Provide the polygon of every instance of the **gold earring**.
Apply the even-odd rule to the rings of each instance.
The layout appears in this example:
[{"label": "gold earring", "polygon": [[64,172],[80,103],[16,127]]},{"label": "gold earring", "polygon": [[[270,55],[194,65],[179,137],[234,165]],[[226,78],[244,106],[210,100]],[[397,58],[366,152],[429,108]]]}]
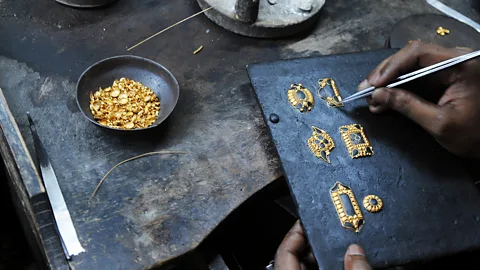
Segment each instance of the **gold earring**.
[{"label": "gold earring", "polygon": [[[334,186],[331,188],[330,193],[332,200],[339,218],[343,227],[357,233],[359,232],[365,223],[364,219],[359,206],[356,200],[351,188],[337,181]],[[342,195],[347,196],[351,204],[352,208],[354,212],[352,216],[348,214],[341,197]]]},{"label": "gold earring", "polygon": [[292,84],[289,90],[288,91],[288,99],[292,106],[299,110],[301,112],[307,112],[312,110],[314,105],[314,98],[311,92],[305,87],[301,84]]},{"label": "gold earring", "polygon": [[330,164],[329,156],[331,151],[335,146],[334,142],[330,135],[323,130],[318,128],[319,127],[312,126],[312,131],[313,131],[312,135],[307,142],[310,149],[313,153],[316,156],[320,159]]},{"label": "gold earring", "polygon": [[346,146],[348,151],[351,158],[355,158],[371,156],[374,155],[373,148],[370,143],[365,134],[362,126],[358,124],[349,125],[343,126],[339,128],[342,138]]},{"label": "gold earring", "polygon": [[383,207],[383,203],[381,199],[378,196],[374,195],[369,195],[365,197],[363,201],[363,204],[365,208],[368,212],[375,213],[381,211]]},{"label": "gold earring", "polygon": [[[329,107],[338,108],[344,107],[343,101],[339,91],[333,78],[323,78],[325,79],[320,79],[318,82],[318,89],[317,93],[320,98],[326,101],[326,102]],[[321,92],[326,89],[327,85],[331,86],[333,90],[333,96],[323,96]]]}]

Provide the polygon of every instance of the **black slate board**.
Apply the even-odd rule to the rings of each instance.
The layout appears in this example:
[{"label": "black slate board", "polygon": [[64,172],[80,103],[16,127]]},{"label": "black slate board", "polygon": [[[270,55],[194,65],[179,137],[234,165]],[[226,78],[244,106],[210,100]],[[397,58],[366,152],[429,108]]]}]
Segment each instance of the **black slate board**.
[{"label": "black slate board", "polygon": [[[359,82],[384,59],[395,52],[394,50],[379,51],[255,64],[248,67],[249,75],[278,153],[301,219],[318,262],[320,269],[343,269],[343,256],[349,244],[358,243],[364,248],[373,267],[383,267],[402,264],[412,261],[428,259],[480,247],[480,197],[471,179],[462,169],[461,161],[444,150],[423,130],[398,114],[373,115],[369,112],[365,100],[349,104],[342,110],[330,108],[316,96],[317,82],[320,78],[331,77],[335,79],[343,97],[354,93]],[[358,234],[344,229],[341,225],[331,200],[329,190],[337,180],[353,188],[357,200],[361,206],[364,197],[370,194],[378,195],[383,199],[384,207],[380,213],[372,214],[361,208],[366,224]],[[340,126],[354,123],[362,124],[374,149],[374,156],[355,160],[350,158],[338,130]],[[306,143],[311,134],[311,125],[327,130],[337,145],[330,155],[331,165],[319,160],[311,153]],[[291,107],[287,98],[287,90],[292,83],[301,83],[315,93],[315,107],[309,114],[303,114]],[[276,125],[268,120],[273,112],[281,119]]]}]

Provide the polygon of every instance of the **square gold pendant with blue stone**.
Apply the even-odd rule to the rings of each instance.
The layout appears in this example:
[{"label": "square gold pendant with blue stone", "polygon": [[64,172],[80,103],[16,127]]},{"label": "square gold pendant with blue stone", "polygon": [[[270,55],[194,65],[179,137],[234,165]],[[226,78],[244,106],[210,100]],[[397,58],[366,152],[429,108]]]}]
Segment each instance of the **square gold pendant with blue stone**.
[{"label": "square gold pendant with blue stone", "polygon": [[342,139],[344,142],[351,158],[353,159],[363,157],[372,156],[374,153],[373,148],[370,143],[370,142],[366,136],[364,130],[362,126],[358,124],[353,124],[349,125],[343,126],[339,128],[341,135]]}]

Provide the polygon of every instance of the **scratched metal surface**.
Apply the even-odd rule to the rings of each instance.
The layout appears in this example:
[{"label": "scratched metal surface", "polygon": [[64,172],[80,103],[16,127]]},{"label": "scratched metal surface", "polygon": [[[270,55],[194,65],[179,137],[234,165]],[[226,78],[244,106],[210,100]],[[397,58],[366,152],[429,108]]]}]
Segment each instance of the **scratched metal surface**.
[{"label": "scratched metal surface", "polygon": [[[165,33],[135,50],[133,54],[152,59],[167,67],[178,79],[181,89],[179,104],[167,123],[152,133],[126,136],[101,130],[82,118],[75,103],[74,85],[81,72],[94,62],[113,55],[126,54],[126,47],[157,31],[198,11],[195,1],[121,0],[105,9],[86,10],[66,8],[52,1],[2,0],[0,7],[0,85],[30,150],[32,144],[25,116],[26,110],[31,112],[51,159],[82,243],[87,251],[70,262],[71,267],[79,269],[137,269],[150,268],[193,249],[231,212],[250,196],[280,175],[279,164],[268,137],[245,70],[247,64],[278,59],[376,49],[383,46],[394,23],[409,15],[436,11],[422,1],[358,0],[327,1],[318,24],[312,33],[281,40],[260,40],[237,36],[222,29],[201,16]],[[153,157],[133,162],[120,168],[112,174],[93,201],[87,200],[98,181],[110,167],[122,160],[140,153],[163,149],[188,150],[191,155]],[[201,45],[206,48],[197,56],[191,53]]]}]

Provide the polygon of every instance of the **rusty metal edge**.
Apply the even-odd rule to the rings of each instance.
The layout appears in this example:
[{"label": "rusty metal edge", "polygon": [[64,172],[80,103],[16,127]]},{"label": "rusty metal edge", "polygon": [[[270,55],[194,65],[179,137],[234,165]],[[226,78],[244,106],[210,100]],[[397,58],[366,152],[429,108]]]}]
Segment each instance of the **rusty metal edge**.
[{"label": "rusty metal edge", "polygon": [[[204,14],[212,21],[223,28],[234,33],[245,36],[261,38],[277,38],[290,36],[305,31],[315,24],[320,17],[321,13],[321,10],[303,22],[281,27],[261,27],[254,24],[241,23],[218,11],[214,8]],[[205,0],[197,0],[198,4],[202,10],[211,7]]]},{"label": "rusty metal edge", "polygon": [[[37,262],[44,260],[40,266],[45,269],[67,269],[68,265],[65,259],[60,260],[48,257],[45,247],[47,241],[54,242],[55,239],[45,239],[41,232],[38,220],[40,216],[51,218],[48,212],[48,208],[41,207],[34,207],[41,205],[46,201],[46,194],[39,175],[15,120],[10,110],[2,90],[0,88],[0,153],[3,159],[8,177],[8,182],[12,195],[17,214],[21,221],[27,221],[21,223],[28,242]],[[29,183],[28,188],[25,183],[25,179]],[[53,235],[57,237],[59,242],[58,234],[54,233]],[[43,212],[34,211],[41,209]],[[49,230],[50,237],[53,234]]]}]

